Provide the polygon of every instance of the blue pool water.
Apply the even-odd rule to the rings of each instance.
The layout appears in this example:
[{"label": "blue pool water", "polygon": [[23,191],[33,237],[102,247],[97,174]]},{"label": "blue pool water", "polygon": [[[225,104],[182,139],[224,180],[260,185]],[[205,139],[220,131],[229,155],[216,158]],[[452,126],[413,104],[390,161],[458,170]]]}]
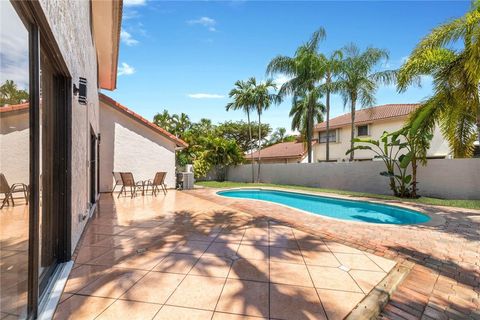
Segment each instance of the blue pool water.
[{"label": "blue pool water", "polygon": [[393,206],[362,201],[347,200],[321,196],[273,190],[255,189],[239,189],[237,190],[231,190],[221,191],[217,193],[218,195],[235,198],[241,198],[267,201],[285,205],[316,214],[338,219],[381,224],[415,224],[428,222],[431,218],[424,214],[411,210]]}]

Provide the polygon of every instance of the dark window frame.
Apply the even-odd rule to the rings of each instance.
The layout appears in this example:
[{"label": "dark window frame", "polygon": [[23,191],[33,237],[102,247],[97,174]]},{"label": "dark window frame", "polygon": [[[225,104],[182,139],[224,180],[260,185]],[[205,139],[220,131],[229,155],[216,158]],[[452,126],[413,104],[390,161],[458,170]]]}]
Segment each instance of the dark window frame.
[{"label": "dark window frame", "polygon": [[39,206],[38,179],[40,170],[39,165],[39,144],[40,72],[40,55],[41,49],[46,50],[58,76],[56,81],[60,81],[57,99],[56,109],[63,108],[61,115],[56,124],[56,133],[60,138],[58,145],[58,154],[54,157],[55,165],[59,166],[58,175],[58,190],[63,190],[58,196],[58,202],[55,209],[64,214],[58,214],[58,225],[59,231],[58,236],[59,262],[65,262],[71,260],[71,144],[72,86],[71,77],[58,45],[49,26],[48,22],[38,1],[11,1],[12,5],[28,31],[29,69],[29,87],[30,163],[29,176],[30,182],[29,204],[28,275],[27,310],[27,319],[35,319],[38,315],[40,298],[39,287]]},{"label": "dark window frame", "polygon": [[[365,136],[369,136],[370,134],[370,126],[369,124],[365,124],[363,125],[357,125],[356,130],[357,128],[357,136],[360,137]],[[366,134],[360,133],[360,128],[366,128]]]}]

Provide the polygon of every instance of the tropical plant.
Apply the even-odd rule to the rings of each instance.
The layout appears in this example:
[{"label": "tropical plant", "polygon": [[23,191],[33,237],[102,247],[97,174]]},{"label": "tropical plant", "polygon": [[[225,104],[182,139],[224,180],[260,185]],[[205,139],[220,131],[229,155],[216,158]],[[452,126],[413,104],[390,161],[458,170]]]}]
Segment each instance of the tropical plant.
[{"label": "tropical plant", "polygon": [[247,81],[251,87],[252,93],[252,101],[257,111],[259,128],[258,129],[258,162],[257,181],[260,181],[261,154],[262,143],[261,126],[261,114],[271,106],[271,104],[276,102],[276,94],[271,93],[271,90],[275,90],[276,86],[271,78],[259,84],[254,77],[252,77]]},{"label": "tropical plant", "polygon": [[29,95],[27,91],[19,89],[17,85],[13,80],[6,80],[6,82],[0,86],[0,106],[11,105],[23,103],[29,100]]},{"label": "tropical plant", "polygon": [[469,157],[473,155],[475,139],[480,142],[480,0],[475,0],[472,4],[472,9],[463,16],[448,22],[432,30],[415,48],[404,65],[400,68],[398,76],[398,91],[403,92],[412,84],[420,85],[421,76],[430,74],[433,78],[434,94],[422,104],[410,118],[411,134],[416,135],[419,131],[432,132],[435,124],[439,123],[442,131],[454,152],[454,157]]},{"label": "tropical plant", "polygon": [[351,130],[350,161],[354,160],[355,114],[358,102],[362,108],[375,104],[375,94],[380,84],[389,84],[395,81],[395,71],[391,70],[374,71],[381,61],[387,60],[389,56],[387,51],[371,47],[362,52],[354,43],[342,48],[343,58],[334,87],[341,95],[343,99],[345,108],[350,102],[351,122]]},{"label": "tropical plant", "polygon": [[320,90],[325,94],[326,100],[326,161],[329,162],[330,124],[330,98],[331,94],[335,92],[335,83],[334,81],[336,76],[340,71],[342,66],[341,61],[343,57],[342,51],[336,49],[329,57],[324,59],[325,71],[325,82],[320,85]]},{"label": "tropical plant", "polygon": [[412,178],[412,176],[407,173],[408,164],[410,163],[408,158],[402,153],[405,149],[407,144],[399,139],[401,132],[399,131],[392,133],[384,132],[381,136],[379,140],[368,138],[354,138],[352,141],[357,144],[346,152],[346,154],[350,154],[356,150],[369,150],[375,153],[377,158],[382,160],[386,166],[386,170],[379,174],[388,178],[389,178],[389,186],[395,196],[402,197],[406,197],[410,195],[409,189]]},{"label": "tropical plant", "polygon": [[[292,96],[305,94],[308,96],[325,76],[325,57],[318,54],[318,48],[319,44],[325,37],[325,29],[319,28],[311,37],[309,41],[298,48],[293,57],[283,56],[278,56],[271,60],[267,68],[267,74],[271,74],[280,73],[285,75],[291,79],[284,83],[279,90],[277,100],[281,101],[287,96],[292,95]],[[308,120],[306,124],[307,130],[307,140],[308,162],[312,163],[312,146],[311,141],[313,133],[313,114],[315,99],[309,99],[308,113],[306,117]]]},{"label": "tropical plant", "polygon": [[[291,129],[299,131],[304,142],[308,141],[308,135],[310,135],[309,128],[309,123],[315,124],[323,121],[323,116],[326,107],[320,100],[322,96],[319,89],[317,87],[316,89],[307,93],[302,93],[294,96],[291,109],[289,115],[292,119],[291,125]],[[309,121],[313,119],[313,122]],[[313,109],[311,111],[312,105]]]},{"label": "tropical plant", "polygon": [[418,164],[425,166],[427,163],[427,152],[430,146],[430,143],[433,137],[432,133],[425,131],[420,131],[415,134],[412,133],[411,126],[408,124],[400,130],[401,136],[405,139],[406,143],[406,148],[408,152],[405,156],[404,162],[410,161],[412,172],[411,192],[410,196],[413,198],[416,198],[418,189],[417,184],[417,172]]},{"label": "tropical plant", "polygon": [[[229,92],[229,97],[234,101],[227,104],[226,109],[227,111],[232,110],[241,110],[245,112],[247,116],[247,120],[249,132],[249,140],[252,141],[252,131],[250,119],[250,111],[252,111],[254,107],[253,104],[253,94],[251,84],[252,83],[248,82],[239,80],[235,82],[235,88]],[[253,152],[251,152],[252,180],[252,184],[254,181],[254,169]]]},{"label": "tropical plant", "polygon": [[278,127],[272,134],[268,142],[265,146],[270,146],[279,143],[295,141],[297,137],[293,135],[288,135],[286,129],[282,127]]},{"label": "tropical plant", "polygon": [[[216,127],[217,136],[218,135],[222,136],[227,139],[231,139],[235,140],[241,149],[246,153],[248,153],[252,150],[257,148],[258,142],[258,131],[259,127],[257,122],[252,121],[249,126],[245,121],[225,121],[227,122],[219,123]],[[271,128],[269,124],[263,123],[260,128],[262,138],[263,137],[267,137],[271,132]],[[250,130],[251,132],[251,139],[250,136]]]},{"label": "tropical plant", "polygon": [[171,116],[168,111],[169,110],[164,109],[163,113],[158,113],[154,115],[153,122],[154,123],[169,132],[173,132],[173,121]]}]

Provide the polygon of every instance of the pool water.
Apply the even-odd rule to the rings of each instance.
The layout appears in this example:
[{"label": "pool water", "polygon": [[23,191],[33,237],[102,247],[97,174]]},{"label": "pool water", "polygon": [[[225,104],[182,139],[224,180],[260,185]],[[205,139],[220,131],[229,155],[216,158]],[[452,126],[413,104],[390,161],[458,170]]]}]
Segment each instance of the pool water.
[{"label": "pool water", "polygon": [[288,206],[320,215],[338,219],[379,224],[395,224],[399,225],[424,223],[429,221],[430,217],[419,212],[394,206],[383,204],[379,204],[363,201],[348,200],[293,192],[259,189],[238,189],[233,190],[220,191],[216,194],[227,197],[268,201]]}]

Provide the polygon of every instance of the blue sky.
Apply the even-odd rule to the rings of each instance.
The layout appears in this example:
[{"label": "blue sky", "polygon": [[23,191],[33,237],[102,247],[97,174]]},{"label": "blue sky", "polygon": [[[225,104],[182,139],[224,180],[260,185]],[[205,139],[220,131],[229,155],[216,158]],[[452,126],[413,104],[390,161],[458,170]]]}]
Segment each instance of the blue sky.
[{"label": "blue sky", "polygon": [[[326,29],[327,38],[320,46],[321,52],[328,53],[354,41],[363,49],[369,45],[390,50],[390,60],[382,68],[397,68],[409,54],[417,42],[434,27],[446,20],[460,16],[468,10],[471,2],[463,1],[420,2],[416,1],[352,2],[299,2],[199,1],[193,2],[179,1],[173,2],[134,0],[125,0],[121,42],[117,91],[106,93],[147,118],[152,119],[155,113],[166,109],[173,113],[186,112],[195,122],[203,117],[211,119],[215,122],[246,118],[241,112],[225,112],[225,105],[229,102],[228,93],[236,80],[253,76],[264,80],[266,66],[271,59],[279,54],[292,56],[299,45],[308,40],[312,32],[322,25]],[[412,88],[403,94],[397,94],[394,87],[382,87],[377,94],[377,104],[418,102],[431,94],[431,81],[426,77],[421,88]],[[264,114],[263,121],[270,123],[273,128],[280,127],[290,128],[289,110],[291,100],[287,99],[283,104],[274,106]],[[334,97],[332,103],[332,117],[345,113],[341,97]],[[280,84],[284,78],[280,75],[275,78]]]}]

